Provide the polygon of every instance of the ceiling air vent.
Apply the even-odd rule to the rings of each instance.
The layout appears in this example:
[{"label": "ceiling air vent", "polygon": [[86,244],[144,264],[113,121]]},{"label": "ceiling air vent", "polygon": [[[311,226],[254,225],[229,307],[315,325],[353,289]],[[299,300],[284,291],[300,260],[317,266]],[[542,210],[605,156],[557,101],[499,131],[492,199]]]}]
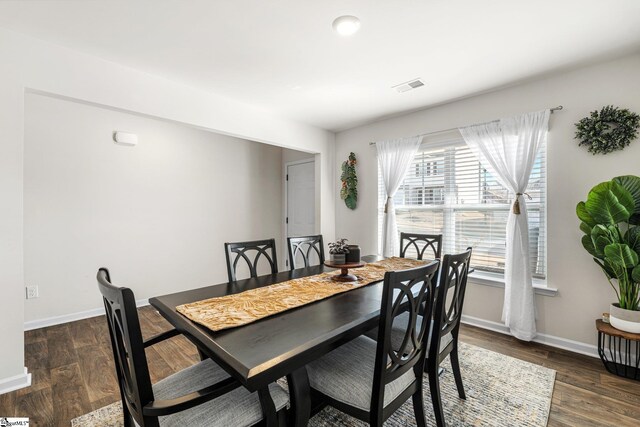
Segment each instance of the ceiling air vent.
[{"label": "ceiling air vent", "polygon": [[423,81],[419,78],[393,86],[392,88],[396,90],[396,91],[400,93],[409,91],[420,87],[425,85]]}]

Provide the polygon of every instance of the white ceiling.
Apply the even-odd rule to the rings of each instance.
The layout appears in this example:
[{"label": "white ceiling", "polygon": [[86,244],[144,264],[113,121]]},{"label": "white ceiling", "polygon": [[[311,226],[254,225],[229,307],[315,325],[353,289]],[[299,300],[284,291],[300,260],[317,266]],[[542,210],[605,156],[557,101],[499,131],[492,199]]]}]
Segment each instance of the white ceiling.
[{"label": "white ceiling", "polygon": [[[0,0],[0,26],[43,39],[241,101],[265,108],[283,116],[331,130],[341,130],[382,117],[430,106],[581,64],[640,50],[640,0],[392,0],[158,0],[28,1]],[[331,28],[332,19],[344,14],[358,15],[362,23],[360,31],[350,38],[339,37]],[[396,93],[390,86],[421,76],[427,86],[405,93]]]}]

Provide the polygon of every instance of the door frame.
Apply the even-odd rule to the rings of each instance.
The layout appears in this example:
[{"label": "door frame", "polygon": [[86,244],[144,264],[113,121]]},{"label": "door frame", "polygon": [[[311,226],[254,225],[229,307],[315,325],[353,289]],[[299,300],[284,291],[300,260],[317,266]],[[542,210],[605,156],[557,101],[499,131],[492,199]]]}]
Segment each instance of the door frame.
[{"label": "door frame", "polygon": [[[290,166],[308,163],[314,163],[314,193],[317,192],[317,180],[315,176],[317,171],[315,169],[315,156],[313,156],[307,158],[293,161],[285,162],[283,168],[283,181],[284,185],[283,210],[282,220],[283,234],[282,241],[283,239],[284,256],[280,259],[284,259],[284,266],[287,270],[289,269],[288,262],[288,248],[287,244],[288,230],[288,224],[287,220],[288,216],[288,167]],[[314,194],[314,203],[318,202],[317,201]],[[317,224],[317,217],[316,219],[316,226]]]}]

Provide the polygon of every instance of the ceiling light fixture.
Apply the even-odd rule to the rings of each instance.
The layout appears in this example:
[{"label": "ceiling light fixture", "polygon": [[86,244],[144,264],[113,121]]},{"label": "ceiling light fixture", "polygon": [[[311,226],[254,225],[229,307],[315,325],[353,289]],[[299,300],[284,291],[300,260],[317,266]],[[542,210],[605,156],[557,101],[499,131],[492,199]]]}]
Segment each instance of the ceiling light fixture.
[{"label": "ceiling light fixture", "polygon": [[349,15],[345,15],[339,17],[334,20],[332,25],[334,30],[341,36],[351,36],[359,30],[360,26],[360,21],[357,17]]}]

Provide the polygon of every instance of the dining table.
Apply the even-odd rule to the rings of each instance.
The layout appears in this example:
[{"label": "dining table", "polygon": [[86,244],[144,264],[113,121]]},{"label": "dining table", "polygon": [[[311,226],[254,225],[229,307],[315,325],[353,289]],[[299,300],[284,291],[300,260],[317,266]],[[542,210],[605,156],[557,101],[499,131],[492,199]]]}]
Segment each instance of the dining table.
[{"label": "dining table", "polygon": [[[194,344],[204,356],[209,357],[250,391],[256,391],[283,377],[287,378],[291,403],[289,422],[296,426],[306,426],[312,414],[323,406],[316,402],[312,403],[306,365],[377,326],[379,320],[383,285],[382,280],[305,305],[276,314],[245,325],[215,332],[187,318],[176,310],[179,305],[234,294],[253,289],[334,270],[324,265],[318,265],[194,289],[151,298],[149,302],[166,320]],[[378,256],[370,255],[362,257],[363,262],[372,262],[384,259]]]}]

